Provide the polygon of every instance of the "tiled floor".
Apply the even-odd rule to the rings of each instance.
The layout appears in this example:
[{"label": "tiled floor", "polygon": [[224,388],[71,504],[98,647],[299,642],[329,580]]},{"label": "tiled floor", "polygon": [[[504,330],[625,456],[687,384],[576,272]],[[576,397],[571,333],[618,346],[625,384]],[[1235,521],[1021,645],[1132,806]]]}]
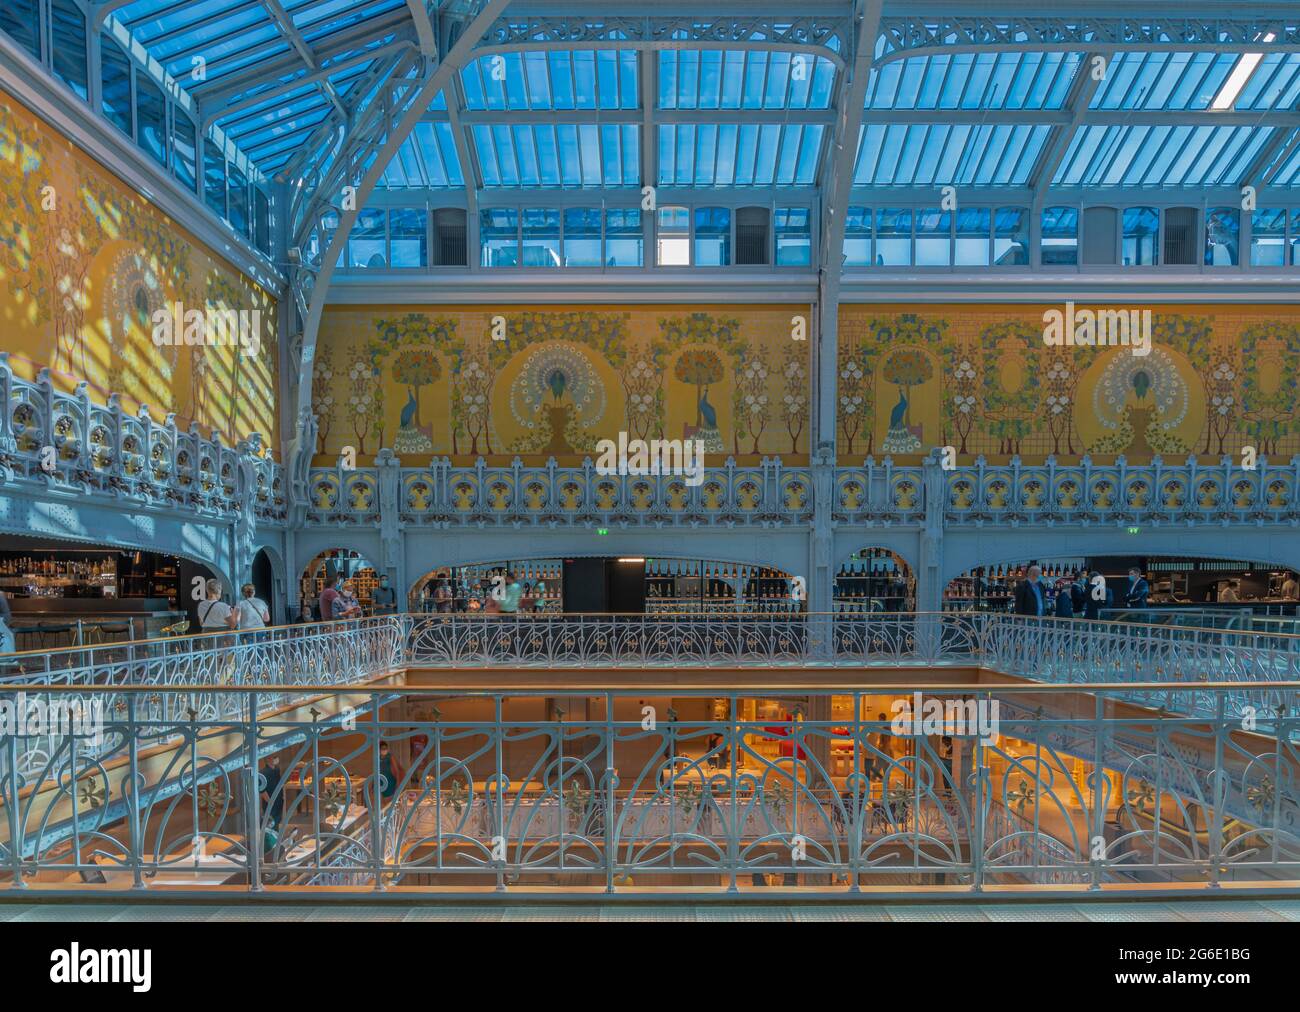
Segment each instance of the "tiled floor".
[{"label": "tiled floor", "polygon": [[717,922],[760,921],[1072,921],[1112,922],[1223,921],[1300,921],[1300,899],[1292,900],[1258,900],[991,904],[870,904],[706,905],[685,903],[669,905],[564,905],[466,906],[258,905],[83,905],[0,903],[0,921],[370,921],[694,921]]}]

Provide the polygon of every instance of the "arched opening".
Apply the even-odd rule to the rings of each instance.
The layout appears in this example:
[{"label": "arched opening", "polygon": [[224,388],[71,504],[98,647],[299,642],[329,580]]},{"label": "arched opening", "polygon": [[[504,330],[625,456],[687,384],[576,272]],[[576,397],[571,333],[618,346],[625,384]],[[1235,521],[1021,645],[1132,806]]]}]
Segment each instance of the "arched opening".
[{"label": "arched opening", "polygon": [[330,618],[321,613],[321,596],[327,586],[331,586],[340,575],[344,578],[357,607],[366,615],[373,614],[372,594],[378,583],[378,574],[371,562],[354,549],[335,548],[322,551],[308,563],[299,578],[299,601],[308,605],[313,617],[319,620]]},{"label": "arched opening", "polygon": [[274,567],[269,555],[265,549],[260,549],[253,558],[251,569],[251,581],[255,588],[256,596],[265,602],[273,618],[278,613],[274,593]]},{"label": "arched opening", "polygon": [[859,550],[842,563],[836,575],[833,599],[834,610],[839,613],[878,612],[915,612],[916,591],[915,578],[908,563],[896,553],[888,549],[876,547],[867,547]]},{"label": "arched opening", "polygon": [[[1057,598],[1073,585],[1088,588],[1092,572],[1102,575],[1105,598],[1102,617],[1121,617],[1140,608],[1150,621],[1232,627],[1261,623],[1270,618],[1294,620],[1300,600],[1300,577],[1295,570],[1274,563],[1198,556],[1129,555],[1113,554],[1010,560],[974,567],[949,581],[944,592],[944,611],[1013,611],[1016,585],[1025,579],[1030,565],[1040,565],[1051,613],[1058,614]],[[1129,577],[1136,569],[1140,583]],[[1070,608],[1080,600],[1078,591]]]},{"label": "arched opening", "polygon": [[432,569],[415,581],[409,592],[408,608],[415,612],[478,612],[497,608],[490,603],[493,585],[500,587],[512,572],[520,586],[517,610],[547,613],[592,613],[659,614],[671,613],[732,614],[756,612],[794,613],[805,609],[806,585],[792,574],[774,567],[729,561],[633,556],[572,556],[498,561]]}]

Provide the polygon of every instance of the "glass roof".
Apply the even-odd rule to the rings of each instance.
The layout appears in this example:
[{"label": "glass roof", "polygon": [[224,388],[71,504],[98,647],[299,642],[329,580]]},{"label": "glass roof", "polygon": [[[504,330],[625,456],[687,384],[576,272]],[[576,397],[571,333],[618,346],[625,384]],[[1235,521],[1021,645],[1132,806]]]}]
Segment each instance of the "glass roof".
[{"label": "glass roof", "polygon": [[[803,23],[756,8],[752,17],[657,22],[653,8],[629,22],[600,12],[595,4],[503,18],[436,99],[385,169],[380,186],[396,190],[637,189],[648,184],[683,189],[816,188],[834,175],[828,161],[844,148],[836,134],[847,94],[852,22],[847,1],[843,18],[832,11]],[[1079,51],[1070,52],[1047,30],[1007,18],[991,20],[974,32],[923,18],[926,29],[882,25],[865,91],[862,119],[844,157],[856,190],[952,186],[990,188],[1300,187],[1300,52],[1288,52],[1300,25],[1283,18],[1279,45],[1261,28],[1258,53],[1188,41],[1199,35],[1138,26],[1116,43],[1090,22]],[[141,0],[131,0],[106,15],[114,32],[137,43],[188,94],[190,110],[265,173],[296,181],[336,154],[348,125],[378,93],[381,76],[420,44],[420,6],[462,17],[481,9],[485,0]]]}]

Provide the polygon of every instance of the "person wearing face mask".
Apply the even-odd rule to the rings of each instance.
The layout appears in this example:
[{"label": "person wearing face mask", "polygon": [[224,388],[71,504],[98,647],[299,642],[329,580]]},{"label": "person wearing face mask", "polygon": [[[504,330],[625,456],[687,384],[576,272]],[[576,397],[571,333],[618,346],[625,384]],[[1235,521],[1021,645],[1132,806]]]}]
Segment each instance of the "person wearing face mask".
[{"label": "person wearing face mask", "polygon": [[1128,570],[1128,580],[1125,590],[1125,606],[1129,608],[1146,608],[1149,591],[1148,581],[1142,575],[1140,569],[1133,567]]},{"label": "person wearing face mask", "polygon": [[372,591],[371,599],[373,607],[372,612],[374,616],[392,615],[397,613],[397,602],[395,590],[390,586],[390,580],[388,574],[380,575],[379,586]]},{"label": "person wearing face mask", "polygon": [[1047,613],[1047,591],[1041,580],[1041,566],[1033,565],[1029,568],[1027,578],[1018,585],[1015,592],[1015,613],[1019,615],[1042,616]]}]

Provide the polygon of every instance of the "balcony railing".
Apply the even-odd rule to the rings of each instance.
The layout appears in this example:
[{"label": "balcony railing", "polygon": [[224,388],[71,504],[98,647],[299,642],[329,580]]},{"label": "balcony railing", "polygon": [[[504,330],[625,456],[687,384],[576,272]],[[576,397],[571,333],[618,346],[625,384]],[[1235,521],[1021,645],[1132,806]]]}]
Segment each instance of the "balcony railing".
[{"label": "balcony railing", "polygon": [[815,503],[816,468],[787,466],[775,457],[756,465],[739,465],[729,458],[724,466],[706,469],[701,484],[690,487],[680,475],[600,475],[589,460],[581,467],[526,466],[517,459],[509,466],[456,466],[444,457],[425,467],[405,467],[388,451],[380,452],[380,466],[367,468],[314,468],[309,473],[307,523],[314,526],[373,525],[391,517],[406,528],[529,524],[638,526],[657,525],[809,525],[816,507],[827,509],[835,523],[919,524],[934,512],[949,526],[990,522],[1179,524],[1290,523],[1300,520],[1300,456],[1283,465],[1260,460],[1252,471],[1230,457],[1209,465],[1190,457],[1178,464],[1155,458],[1150,464],[1096,463],[1086,456],[1077,463],[989,463],[983,458],[945,472],[936,459],[921,466],[896,466],[889,458],[834,468],[830,503]]},{"label": "balcony railing", "polygon": [[260,436],[230,447],[221,443],[219,434],[210,440],[201,436],[196,425],[182,432],[170,414],[160,423],[142,406],[134,416],[124,412],[115,394],[104,406],[91,401],[84,382],[71,395],[57,390],[47,370],[42,370],[35,382],[15,377],[5,352],[0,354],[0,423],[0,462],[13,471],[12,480],[46,489],[61,489],[72,494],[110,496],[116,508],[182,507],[202,517],[229,517],[251,507],[260,522],[283,522],[287,512],[282,468],[261,454]]},{"label": "balcony railing", "polygon": [[[126,715],[106,722],[107,753],[85,757],[69,738],[47,760],[61,775],[41,788],[6,776],[0,822],[0,877],[11,889],[101,891],[150,888],[311,890],[313,882],[357,890],[535,889],[612,891],[672,888],[770,897],[774,888],[850,893],[869,887],[937,886],[956,893],[1083,883],[1096,887],[1181,887],[1195,892],[1229,882],[1293,888],[1300,872],[1295,756],[1263,735],[1248,735],[1218,700],[1236,687],[1093,686],[1093,704],[1080,710],[1073,686],[916,686],[890,682],[841,692],[777,687],[755,694],[674,688],[673,697],[700,697],[688,718],[646,707],[645,693],[552,688],[549,716],[510,716],[538,710],[538,694],[402,689],[426,713],[362,721],[350,727],[295,711],[268,714],[255,686],[204,687],[239,700],[245,716],[151,717],[141,701],[152,693],[187,698],[195,686],[45,687],[46,697],[130,696]],[[911,695],[972,701],[994,720],[989,737],[973,725],[911,728],[871,717],[878,697]],[[1194,719],[1126,711],[1117,697],[1130,691],[1204,695],[1219,715]],[[247,774],[272,752],[284,755],[278,784]],[[325,688],[324,694],[369,693],[375,714],[391,691]],[[170,768],[157,763],[157,744],[178,739]],[[1262,692],[1296,694],[1300,681],[1260,686]],[[202,756],[203,744],[227,743],[221,762]],[[394,766],[380,756],[380,742],[404,758]],[[1288,738],[1300,719],[1289,715],[1278,730]],[[566,698],[578,695],[585,708],[566,712]],[[759,707],[776,701],[782,712],[768,717]]]}]

